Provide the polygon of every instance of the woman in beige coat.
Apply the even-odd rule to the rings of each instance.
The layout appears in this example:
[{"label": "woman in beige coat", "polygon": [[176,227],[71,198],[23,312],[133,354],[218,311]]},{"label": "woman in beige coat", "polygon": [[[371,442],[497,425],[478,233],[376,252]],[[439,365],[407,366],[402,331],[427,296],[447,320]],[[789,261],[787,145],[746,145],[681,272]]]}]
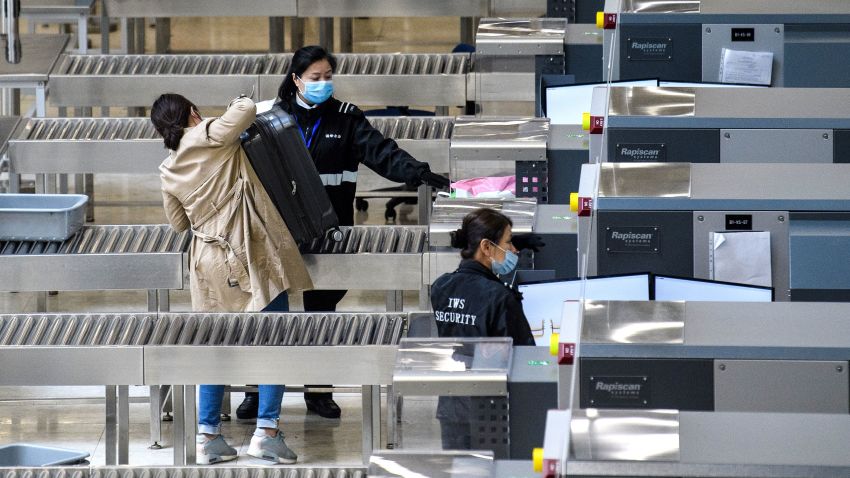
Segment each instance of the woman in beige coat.
[{"label": "woman in beige coat", "polygon": [[[150,118],[172,154],[160,165],[164,209],[172,228],[179,232],[190,228],[194,237],[190,249],[190,285],[193,310],[205,312],[242,312],[263,310],[274,300],[275,310],[288,310],[287,291],[312,289],[312,284],[293,238],[247,160],[240,143],[240,135],[255,120],[256,108],[249,98],[241,97],[234,100],[220,118],[202,119],[195,105],[178,94],[163,94],[153,105]],[[280,463],[294,463],[298,458],[286,445],[277,427],[284,387],[280,385],[260,385],[260,411],[248,454]],[[209,464],[236,459],[237,452],[220,436],[220,409],[225,387],[217,385],[201,385],[199,389],[199,410],[198,463]]]}]

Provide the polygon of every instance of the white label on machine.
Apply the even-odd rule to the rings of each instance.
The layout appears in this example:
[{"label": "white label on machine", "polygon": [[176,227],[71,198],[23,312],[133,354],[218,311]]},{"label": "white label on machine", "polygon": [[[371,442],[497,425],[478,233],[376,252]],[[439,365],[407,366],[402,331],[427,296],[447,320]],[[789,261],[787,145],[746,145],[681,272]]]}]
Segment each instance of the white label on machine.
[{"label": "white label on machine", "polygon": [[772,67],[774,54],[771,52],[758,52],[734,50],[724,48],[721,55],[720,76],[719,82],[724,83],[762,85],[770,86],[772,77]]},{"label": "white label on machine", "polygon": [[768,287],[772,286],[770,231],[747,231],[745,232],[712,232],[710,236],[710,278],[713,280],[755,285]]}]

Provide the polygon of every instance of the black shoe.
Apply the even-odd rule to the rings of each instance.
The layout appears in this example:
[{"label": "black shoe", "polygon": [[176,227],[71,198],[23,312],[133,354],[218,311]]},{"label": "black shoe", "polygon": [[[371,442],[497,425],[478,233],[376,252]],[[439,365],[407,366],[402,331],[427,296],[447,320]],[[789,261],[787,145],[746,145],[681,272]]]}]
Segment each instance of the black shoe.
[{"label": "black shoe", "polygon": [[308,410],[312,411],[324,418],[333,419],[341,418],[341,410],[332,397],[332,394],[305,394],[305,402]]},{"label": "black shoe", "polygon": [[259,394],[256,392],[245,392],[245,398],[236,411],[236,415],[238,419],[256,419],[258,415]]}]

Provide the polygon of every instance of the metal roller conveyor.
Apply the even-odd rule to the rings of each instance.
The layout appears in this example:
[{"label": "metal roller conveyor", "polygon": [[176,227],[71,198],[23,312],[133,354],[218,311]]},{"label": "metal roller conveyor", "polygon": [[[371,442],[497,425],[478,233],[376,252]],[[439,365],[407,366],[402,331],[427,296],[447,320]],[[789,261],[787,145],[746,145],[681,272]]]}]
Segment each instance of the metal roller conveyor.
[{"label": "metal roller conveyor", "polygon": [[148,118],[33,118],[20,122],[9,143],[10,168],[13,172],[25,174],[29,173],[64,174],[95,173],[108,174],[157,174],[159,165],[168,153],[164,148],[161,139]]},{"label": "metal roller conveyor", "polygon": [[[239,93],[249,94],[253,90],[258,92],[257,98],[273,99],[291,60],[291,54],[272,55],[64,55],[53,70],[50,80],[51,99],[54,104],[67,107],[124,106],[149,106],[155,96],[163,91],[171,91],[185,95],[205,106],[219,106],[228,104]],[[469,54],[340,54],[335,80],[335,90],[338,96],[363,105],[410,104],[443,106],[464,105],[466,100],[466,78],[471,63]]]},{"label": "metal roller conveyor", "polygon": [[116,225],[112,226],[85,226],[76,234],[63,242],[25,241],[0,241],[0,260],[4,274],[0,275],[0,290],[17,291],[73,290],[133,290],[181,289],[185,286],[184,277],[186,270],[184,255],[188,249],[191,233],[187,231],[177,234],[167,225]]},{"label": "metal roller conveyor", "polygon": [[52,102],[58,106],[92,107],[97,106],[150,106],[155,97],[163,91],[171,91],[185,95],[203,106],[221,106],[227,104],[240,93],[248,94],[257,88],[257,76],[264,64],[266,55],[65,55],[54,69],[50,84]]},{"label": "metal roller conveyor", "polygon": [[[38,314],[0,315],[0,356],[5,365],[0,372],[0,384],[7,386],[18,386],[135,385],[144,383],[142,346],[146,344],[158,321],[156,313],[134,314]],[[38,373],[33,373],[33,366],[38,368]]]},{"label": "metal roller conveyor", "polygon": [[199,467],[138,467],[126,468],[92,467],[89,476],[95,478],[181,478],[189,477],[210,478],[366,478],[367,474],[365,468],[347,467],[250,467],[211,467],[207,466]]},{"label": "metal roller conveyor", "polygon": [[[25,315],[0,315],[0,386],[107,385],[107,402],[115,400],[114,386],[119,386],[117,435],[107,435],[107,450],[114,450],[117,436],[119,462],[127,463],[128,424],[120,419],[127,414],[126,387],[130,385],[173,385],[175,397],[175,464],[193,463],[194,444],[187,448],[186,423],[194,422],[194,400],[184,398],[194,396],[193,386],[203,383],[334,383],[363,386],[364,407],[364,457],[380,444],[380,386],[391,384],[396,352],[411,320],[421,319],[420,314],[385,313],[371,314],[265,314],[260,312],[235,314],[153,313],[147,314]],[[261,362],[288,364],[284,367],[254,367]],[[157,420],[152,422],[152,436],[159,436]],[[157,416],[160,408],[152,397],[152,408]]]},{"label": "metal roller conveyor", "polygon": [[99,466],[70,466],[66,467],[40,467],[36,468],[18,467],[0,467],[0,475],[9,478],[185,478],[189,477],[206,478],[366,478],[366,468],[348,467],[251,467],[205,466],[201,467],[189,466],[173,467],[143,466],[121,467]]},{"label": "metal roller conveyor", "polygon": [[[357,314],[313,314],[307,313],[267,314],[261,313],[219,314],[163,313],[148,321],[138,317],[124,325],[91,317],[93,330],[87,334],[100,346],[104,342],[140,342],[145,348],[145,384],[163,384],[240,383],[236,377],[252,376],[252,383],[335,383],[370,385],[390,383],[396,347],[406,330],[409,315],[398,313]],[[257,370],[249,364],[261,355],[277,363],[300,363],[304,365],[268,370]],[[10,317],[10,326],[28,338],[35,334],[32,330],[20,330],[27,325],[23,316]],[[33,318],[30,329],[39,324],[39,318]],[[204,358],[213,355],[219,358],[206,363]],[[20,334],[13,332],[7,335],[14,339]],[[382,364],[385,358],[391,363]],[[344,362],[350,366],[339,367]]]},{"label": "metal roller conveyor", "polygon": [[328,239],[316,241],[305,248],[307,252],[303,255],[316,289],[360,289],[393,291],[406,290],[422,290],[423,286],[422,254],[428,249],[428,234],[426,226],[356,226],[341,228],[345,238],[339,242]]},{"label": "metal roller conveyor", "polygon": [[[12,172],[31,174],[74,174],[97,173],[133,174],[156,174],[160,163],[168,154],[148,118],[30,118],[19,122],[15,117],[9,125],[9,159]],[[395,139],[401,147],[421,161],[428,162],[434,172],[448,173],[449,143],[455,119],[451,117],[370,117],[369,121],[387,137]],[[357,189],[364,191],[399,185],[382,178],[367,168],[362,168]]]},{"label": "metal roller conveyor", "polygon": [[[452,106],[463,105],[466,101],[466,77],[471,68],[471,57],[467,54],[337,54],[338,65],[334,75],[335,95],[359,105],[419,105]],[[274,98],[291,60],[291,54],[269,55],[268,61],[259,78],[260,98]]]}]

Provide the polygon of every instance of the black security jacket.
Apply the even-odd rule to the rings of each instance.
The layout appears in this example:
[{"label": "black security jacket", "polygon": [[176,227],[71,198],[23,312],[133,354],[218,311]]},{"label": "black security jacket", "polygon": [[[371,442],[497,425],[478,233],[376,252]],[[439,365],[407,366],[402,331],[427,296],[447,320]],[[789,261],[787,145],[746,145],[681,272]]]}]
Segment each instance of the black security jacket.
[{"label": "black security jacket", "polygon": [[355,105],[331,98],[312,110],[299,106],[294,98],[281,102],[281,107],[294,116],[304,136],[311,154],[341,225],[347,226],[354,224],[354,210],[353,205],[356,189],[356,176],[359,164],[363,164],[389,180],[406,183],[411,186],[418,186],[421,182],[420,178],[422,173],[429,170],[428,164],[416,160],[404,150],[400,149],[395,141],[385,137],[369,123],[362,111]]},{"label": "black security jacket", "polygon": [[441,276],[433,283],[431,291],[431,303],[434,310],[439,337],[512,337],[514,345],[534,345],[534,340],[517,294],[505,286],[496,275],[475,260],[466,260],[461,263],[456,271]]}]

